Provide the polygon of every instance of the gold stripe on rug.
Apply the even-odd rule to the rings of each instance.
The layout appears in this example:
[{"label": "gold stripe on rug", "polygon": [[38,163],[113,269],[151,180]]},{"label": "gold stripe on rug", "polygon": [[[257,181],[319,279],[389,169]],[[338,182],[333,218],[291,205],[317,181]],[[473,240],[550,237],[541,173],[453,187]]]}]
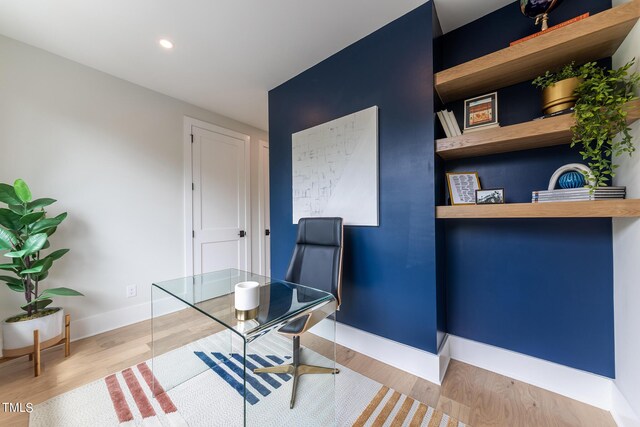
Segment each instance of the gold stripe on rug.
[{"label": "gold stripe on rug", "polygon": [[379,427],[383,426],[392,411],[396,405],[401,395],[399,392],[395,391],[394,392],[380,413],[376,418],[371,427]]},{"label": "gold stripe on rug", "polygon": [[413,405],[415,401],[407,396],[402,406],[396,415],[393,422],[392,421],[391,427],[401,427],[408,415],[410,410]]},{"label": "gold stripe on rug", "polygon": [[427,412],[428,408],[427,406],[421,403],[418,408],[410,424],[410,427],[419,427],[424,419]]},{"label": "gold stripe on rug", "polygon": [[[355,427],[380,427],[386,425],[393,427],[400,427],[405,426],[414,427],[418,427],[425,424],[429,427],[438,427],[446,420],[446,427],[459,427],[464,425],[457,420],[443,413],[385,386],[382,386],[375,396],[370,402],[353,425]],[[409,416],[417,402],[417,407],[411,418]],[[374,414],[378,415],[373,419]]]},{"label": "gold stripe on rug", "polygon": [[441,412],[433,410],[432,416],[429,422],[428,427],[437,427],[440,425],[442,418],[443,414]]},{"label": "gold stripe on rug", "polygon": [[387,386],[383,386],[378,392],[374,398],[365,409],[360,416],[353,425],[355,427],[363,427],[371,415],[373,413],[389,390]]},{"label": "gold stripe on rug", "polygon": [[[439,427],[445,420],[447,427],[459,427],[464,425],[454,418],[447,415],[413,399],[383,385],[378,392],[355,422],[353,427],[380,427],[386,425],[393,427],[400,427],[404,426],[415,427],[419,427],[426,423],[427,427]],[[417,402],[418,405],[412,417],[408,417]],[[371,419],[376,412],[378,414],[373,421]],[[385,398],[390,394],[392,395],[385,402]]]}]

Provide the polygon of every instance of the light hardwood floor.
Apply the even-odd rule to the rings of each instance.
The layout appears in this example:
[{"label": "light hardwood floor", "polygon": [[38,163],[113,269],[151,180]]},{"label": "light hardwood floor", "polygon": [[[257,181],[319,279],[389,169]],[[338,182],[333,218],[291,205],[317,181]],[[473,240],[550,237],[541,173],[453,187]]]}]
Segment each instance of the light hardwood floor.
[{"label": "light hardwood floor", "polygon": [[[338,345],[337,362],[349,368],[440,410],[474,427],[491,426],[616,426],[609,413],[536,387],[457,361],[451,362],[441,387],[344,347]],[[35,404],[150,358],[151,350],[150,322],[146,321],[73,342],[71,346],[72,355],[65,360],[62,347],[43,351],[43,370],[40,378],[34,378],[32,366],[26,357],[0,365],[0,402],[30,402]],[[184,312],[179,312],[156,321],[156,337],[167,349],[181,346],[211,333],[211,323]],[[28,426],[28,414],[4,414],[0,405],[0,426]],[[301,343],[321,353],[329,353],[330,346],[322,339],[306,333]]]}]

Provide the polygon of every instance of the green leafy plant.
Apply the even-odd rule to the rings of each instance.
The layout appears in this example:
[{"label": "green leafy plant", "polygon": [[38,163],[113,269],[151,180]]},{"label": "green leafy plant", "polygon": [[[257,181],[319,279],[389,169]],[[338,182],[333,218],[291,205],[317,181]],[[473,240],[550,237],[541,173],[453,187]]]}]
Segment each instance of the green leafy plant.
[{"label": "green leafy plant", "polygon": [[625,104],[637,98],[634,94],[640,80],[640,74],[628,72],[636,60],[632,60],[624,66],[616,70],[608,70],[594,62],[590,62],[578,67],[572,62],[553,74],[548,71],[534,80],[531,84],[544,89],[562,80],[576,76],[582,80],[575,91],[577,99],[574,109],[576,123],[572,128],[573,135],[571,147],[580,145],[582,158],[587,161],[592,173],[585,173],[589,188],[593,191],[596,187],[606,186],[608,181],[615,175],[615,169],[619,166],[612,162],[612,156],[618,156],[624,153],[631,155],[635,150],[629,128],[626,121],[627,115]]},{"label": "green leafy plant", "polygon": [[581,67],[576,67],[575,62],[566,65],[561,69],[559,71],[555,72],[546,71],[544,75],[538,77],[532,81],[532,84],[542,89],[545,89],[555,84],[560,81],[571,78],[576,77],[581,77],[582,73]]},{"label": "green leafy plant", "polygon": [[587,63],[580,67],[580,76],[583,80],[575,92],[578,97],[575,106],[575,115],[576,123],[572,128],[573,136],[571,147],[578,145],[582,148],[580,153],[591,168],[591,173],[586,176],[592,190],[596,187],[606,186],[608,181],[615,175],[615,169],[619,166],[612,162],[612,156],[618,156],[624,153],[630,155],[635,151],[630,130],[627,124],[627,112],[625,108],[625,104],[637,98],[635,90],[640,80],[640,74],[628,72],[636,60],[633,60],[617,70],[608,70],[599,66],[594,62]]},{"label": "green leafy plant", "polygon": [[0,208],[0,251],[6,251],[3,255],[11,261],[0,265],[0,269],[12,275],[0,275],[0,280],[6,283],[10,290],[23,294],[27,303],[20,307],[27,312],[26,316],[33,316],[53,302],[52,298],[58,296],[82,296],[80,292],[64,287],[46,289],[41,292],[40,285],[47,277],[54,262],[66,254],[70,249],[60,249],[43,256],[42,251],[50,247],[49,238],[67,216],[67,212],[49,219],[44,208],[56,202],[54,199],[44,198],[33,200],[30,189],[22,179],[17,179],[13,186],[6,184],[0,184],[0,202],[6,204],[8,208]]}]

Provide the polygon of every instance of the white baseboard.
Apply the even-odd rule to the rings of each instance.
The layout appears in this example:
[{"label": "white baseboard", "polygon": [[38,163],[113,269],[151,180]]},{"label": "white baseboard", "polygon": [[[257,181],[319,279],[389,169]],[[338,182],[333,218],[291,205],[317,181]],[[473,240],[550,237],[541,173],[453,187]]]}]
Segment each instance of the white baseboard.
[{"label": "white baseboard", "polygon": [[[448,353],[448,346],[446,342],[442,345],[440,353],[437,355],[405,345],[352,327],[347,325],[336,322],[335,341],[339,344],[380,361],[434,383],[440,385],[444,376],[449,360]],[[310,332],[327,339],[332,340],[334,335],[333,328],[333,322],[329,320],[324,320],[313,327]]]},{"label": "white baseboard", "polygon": [[[99,314],[76,320],[72,318],[71,337],[72,341],[82,339],[119,328],[150,319],[151,317],[151,303],[148,301],[143,303]],[[154,301],[154,308],[156,316],[167,314],[184,309],[185,305],[174,298],[169,297],[160,299]]]},{"label": "white baseboard", "polygon": [[611,414],[614,420],[619,427],[640,427],[640,417],[633,409],[622,393],[620,391],[615,383],[612,386],[612,401]]},{"label": "white baseboard", "polygon": [[611,410],[613,381],[608,378],[508,350],[459,337],[450,335],[449,340],[451,358],[539,387],[608,411]]},{"label": "white baseboard", "polygon": [[[612,409],[612,395],[613,381],[608,378],[493,346],[450,335],[444,339],[438,356],[340,323],[336,323],[335,341],[339,344],[439,385],[441,384],[451,358],[519,380],[608,411]],[[333,338],[332,321],[323,321],[311,329],[312,333],[329,339]]]}]

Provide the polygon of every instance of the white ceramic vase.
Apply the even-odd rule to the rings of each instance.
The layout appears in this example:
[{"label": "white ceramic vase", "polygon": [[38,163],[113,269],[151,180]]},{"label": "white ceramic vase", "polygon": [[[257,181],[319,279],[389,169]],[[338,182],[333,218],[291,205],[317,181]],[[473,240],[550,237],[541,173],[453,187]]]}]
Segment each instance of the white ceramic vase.
[{"label": "white ceramic vase", "polygon": [[58,341],[62,339],[64,330],[64,311],[61,307],[59,310],[46,316],[29,320],[9,323],[5,320],[2,324],[3,348],[3,355],[6,356],[13,353],[18,352],[22,349],[26,349],[33,348],[34,340],[34,330],[38,329],[41,344],[52,340]]}]

